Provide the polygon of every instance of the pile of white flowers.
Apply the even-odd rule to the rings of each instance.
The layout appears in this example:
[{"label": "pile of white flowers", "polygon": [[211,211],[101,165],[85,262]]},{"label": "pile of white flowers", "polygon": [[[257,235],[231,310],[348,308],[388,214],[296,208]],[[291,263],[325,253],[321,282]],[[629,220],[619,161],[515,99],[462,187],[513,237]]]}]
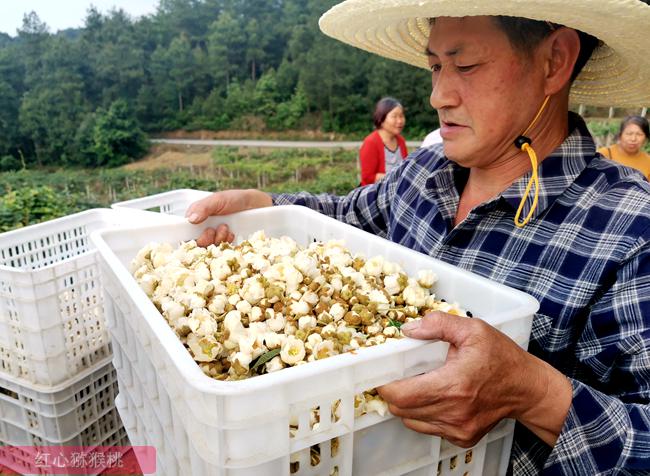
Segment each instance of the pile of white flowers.
[{"label": "pile of white flowers", "polygon": [[[459,305],[437,300],[430,290],[437,278],[432,271],[420,271],[416,278],[409,278],[399,266],[378,256],[366,260],[361,255],[353,256],[341,241],[315,242],[304,249],[289,237],[269,238],[260,230],[238,245],[223,243],[218,246],[198,247],[195,241],[183,242],[176,250],[169,244],[149,244],[140,251],[132,263],[133,275],[207,375],[220,380],[239,380],[382,343],[401,337],[400,326],[434,309],[465,316]],[[369,394],[358,398],[357,411],[375,404]]]}]

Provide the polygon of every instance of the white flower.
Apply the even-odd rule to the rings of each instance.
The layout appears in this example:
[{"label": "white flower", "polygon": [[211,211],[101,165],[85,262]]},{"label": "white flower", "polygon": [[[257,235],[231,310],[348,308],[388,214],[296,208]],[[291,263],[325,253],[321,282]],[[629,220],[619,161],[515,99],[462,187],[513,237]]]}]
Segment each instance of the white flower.
[{"label": "white flower", "polygon": [[418,272],[418,276],[417,280],[419,285],[424,288],[429,289],[434,285],[438,278],[434,272],[430,270],[421,270]]},{"label": "white flower", "polygon": [[[311,311],[309,304],[303,301],[293,302],[290,306],[290,310],[292,315],[299,316],[304,316],[310,313]],[[315,322],[315,317],[314,320]]]},{"label": "white flower", "polygon": [[316,345],[324,341],[323,340],[321,336],[321,335],[314,333],[315,334],[310,334],[307,338],[307,342],[305,343],[305,347],[309,350],[313,350]]},{"label": "white flower", "polygon": [[208,310],[216,315],[220,315],[225,312],[225,308],[228,303],[228,298],[224,295],[214,295],[208,303]]},{"label": "white flower", "polygon": [[236,352],[233,356],[231,361],[235,370],[239,374],[244,374],[249,371],[249,366],[253,359],[252,355],[245,352]]},{"label": "white flower", "polygon": [[285,327],[286,321],[284,317],[281,313],[276,313],[273,318],[266,321],[270,329],[275,332],[280,332]]},{"label": "white flower", "polygon": [[225,317],[223,322],[224,328],[230,332],[231,334],[239,332],[243,329],[243,325],[241,321],[241,314],[238,310],[234,310],[227,313]]},{"label": "white flower", "polygon": [[144,274],[141,278],[139,282],[140,286],[147,295],[147,296],[151,297],[153,294],[157,284],[158,284],[159,280],[155,275],[151,274]]},{"label": "white flower", "polygon": [[223,349],[222,345],[212,336],[205,336],[201,337],[191,333],[187,337],[187,344],[193,354],[196,361],[203,362],[209,362],[214,361]]},{"label": "white flower", "polygon": [[202,308],[200,309],[194,309],[189,316],[187,323],[192,332],[200,336],[206,336],[213,335],[218,329],[218,323],[207,309]]},{"label": "white flower", "polygon": [[298,252],[294,258],[294,265],[304,276],[308,276],[310,277],[315,275],[318,273],[317,269],[318,263],[317,259],[312,256],[310,252],[306,250],[301,250],[303,251]]},{"label": "white flower", "polygon": [[384,289],[392,296],[398,294],[401,289],[399,282],[399,274],[392,274],[385,277],[383,281],[384,285]]},{"label": "white flower", "polygon": [[279,356],[275,357],[265,364],[267,374],[268,373],[269,373],[277,371],[283,369],[284,367],[282,360]]},{"label": "white flower", "polygon": [[290,264],[284,263],[278,263],[273,265],[263,272],[263,276],[270,282],[277,281],[281,281],[286,283],[286,288],[289,293],[297,289],[298,285],[302,282],[303,276],[295,267]]},{"label": "white flower", "polygon": [[187,308],[191,309],[204,308],[206,305],[206,301],[204,297],[197,294],[191,292],[187,292],[179,296],[181,301]]},{"label": "white flower", "polygon": [[340,303],[336,303],[331,307],[329,312],[332,317],[337,321],[341,320],[344,316],[346,311]]},{"label": "white flower", "polygon": [[330,283],[331,286],[334,291],[338,292],[342,289],[343,285],[342,279],[339,275],[335,275],[337,276],[332,277]]},{"label": "white flower", "polygon": [[386,402],[381,398],[377,397],[378,398],[373,398],[369,400],[366,400],[365,405],[365,409],[367,413],[376,412],[381,416],[385,416],[388,411],[388,406]]},{"label": "white flower", "polygon": [[390,306],[388,300],[383,292],[375,289],[369,293],[369,298],[370,302],[377,304],[377,312],[381,314],[386,314],[389,310]]},{"label": "white flower", "polygon": [[305,356],[305,350],[304,343],[300,340],[290,335],[283,344],[281,349],[280,356],[283,362],[289,365],[294,365],[298,362],[303,360]]},{"label": "white flower", "polygon": [[151,261],[155,269],[166,265],[170,262],[173,257],[173,248],[170,243],[165,243],[158,246],[151,251]]},{"label": "white flower", "polygon": [[309,330],[315,328],[317,325],[317,321],[315,316],[311,315],[305,315],[301,317],[300,317],[298,321],[298,328],[300,329]]},{"label": "white flower", "polygon": [[269,350],[277,348],[281,346],[283,341],[281,335],[274,332],[268,332],[264,334],[264,342],[266,346]]},{"label": "white flower", "polygon": [[259,302],[265,295],[265,291],[263,286],[258,277],[253,277],[245,279],[243,285],[242,290],[242,294],[243,298],[251,304],[255,304]]},{"label": "white flower", "polygon": [[402,272],[402,268],[398,264],[393,262],[385,261],[384,263],[383,270],[383,274],[385,275],[398,274]]},{"label": "white flower", "polygon": [[243,315],[248,315],[251,311],[252,307],[250,303],[246,300],[241,300],[235,306],[238,311]]},{"label": "white flower", "polygon": [[384,259],[380,255],[375,257],[371,258],[367,261],[361,269],[361,272],[369,276],[379,277],[383,269],[384,263]]},{"label": "white flower", "polygon": [[144,275],[150,272],[151,270],[150,266],[147,264],[143,264],[132,273],[135,278],[139,281],[142,277]]},{"label": "white flower", "polygon": [[337,327],[334,323],[330,323],[323,327],[321,331],[321,336],[325,338],[330,338],[336,336],[337,331]]},{"label": "white flower", "polygon": [[209,295],[215,287],[211,282],[204,279],[197,280],[195,285],[192,289],[192,293],[193,292],[200,296],[205,297]]},{"label": "white flower", "polygon": [[387,336],[388,337],[394,337],[398,335],[399,335],[399,329],[393,326],[390,326],[383,329],[383,335]]},{"label": "white flower", "polygon": [[312,354],[315,355],[316,359],[322,359],[330,357],[336,355],[336,351],[334,347],[334,343],[330,340],[326,340],[316,344],[313,349]]},{"label": "white flower", "polygon": [[292,322],[287,322],[285,325],[284,330],[284,334],[288,336],[291,335],[295,335],[295,334],[298,329],[294,323]]},{"label": "white flower", "polygon": [[290,298],[295,301],[297,301],[301,300],[302,296],[303,296],[301,292],[297,290],[293,290],[289,295],[289,299]]},{"label": "white flower", "polygon": [[211,260],[210,266],[210,270],[212,278],[218,280],[222,281],[228,278],[232,273],[231,269],[227,262],[227,260],[222,257]]},{"label": "white flower", "polygon": [[260,321],[262,317],[262,310],[260,307],[254,306],[250,311],[249,315],[249,319],[251,323],[258,321]]},{"label": "white flower", "polygon": [[185,315],[185,307],[181,304],[175,301],[170,299],[165,302],[162,306],[164,316],[170,321],[174,321],[181,317]]},{"label": "white flower", "polygon": [[202,261],[198,263],[197,264],[194,269],[194,273],[198,280],[207,281],[211,280],[211,274],[208,265],[204,262]]},{"label": "white flower", "polygon": [[414,286],[410,284],[404,289],[403,294],[404,300],[406,304],[419,307],[423,307],[425,305],[428,292],[417,284]]},{"label": "white flower", "polygon": [[434,294],[430,294],[425,300],[425,307],[429,309],[434,309],[438,306],[437,305],[436,299]]},{"label": "white flower", "polygon": [[312,306],[318,303],[319,301],[319,295],[312,291],[308,291],[304,293],[301,299],[306,302],[310,305]]}]

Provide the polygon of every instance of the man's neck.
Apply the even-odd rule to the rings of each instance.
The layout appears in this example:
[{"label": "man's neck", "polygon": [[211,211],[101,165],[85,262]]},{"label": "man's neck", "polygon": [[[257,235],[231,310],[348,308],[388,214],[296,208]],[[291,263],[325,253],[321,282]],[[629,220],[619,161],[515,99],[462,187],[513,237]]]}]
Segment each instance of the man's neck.
[{"label": "man's neck", "polygon": [[[496,160],[488,167],[474,167],[470,169],[468,180],[461,194],[459,206],[455,222],[460,223],[474,207],[486,202],[504,191],[520,178],[531,170],[532,166],[528,153],[516,149],[514,144],[509,152]],[[532,141],[532,146],[538,158],[538,165],[558,147],[562,144],[568,135],[568,105],[563,101],[552,97],[545,112],[527,135]]]}]

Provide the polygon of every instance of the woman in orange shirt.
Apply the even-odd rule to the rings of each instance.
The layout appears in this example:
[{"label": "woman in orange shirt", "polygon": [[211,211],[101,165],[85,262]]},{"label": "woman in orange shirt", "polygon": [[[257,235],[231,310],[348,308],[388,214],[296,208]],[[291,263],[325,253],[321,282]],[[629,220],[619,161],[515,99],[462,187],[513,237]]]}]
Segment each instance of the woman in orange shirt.
[{"label": "woman in orange shirt", "polygon": [[617,139],[617,143],[609,147],[603,147],[598,150],[601,154],[623,165],[634,168],[642,172],[645,177],[650,180],[650,155],[642,150],[644,145],[650,137],[650,129],[648,121],[644,117],[638,116],[628,116],[622,121]]},{"label": "woman in orange shirt", "polygon": [[396,99],[388,97],[382,99],[377,103],[373,117],[375,131],[365,138],[360,150],[361,185],[366,185],[374,183],[379,180],[405,159],[408,153],[404,138],[400,135],[405,125],[404,109]]}]

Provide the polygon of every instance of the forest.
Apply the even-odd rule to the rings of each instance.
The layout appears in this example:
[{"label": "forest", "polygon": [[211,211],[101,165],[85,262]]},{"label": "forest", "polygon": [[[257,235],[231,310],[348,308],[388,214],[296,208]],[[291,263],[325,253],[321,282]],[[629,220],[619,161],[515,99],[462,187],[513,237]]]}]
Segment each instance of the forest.
[{"label": "forest", "polygon": [[317,20],[337,0],[161,0],[155,14],[134,19],[119,9],[104,14],[90,7],[82,28],[52,32],[34,11],[25,17],[15,36],[0,34],[0,171],[46,166],[85,167],[117,166],[142,156],[148,148],[147,134],[182,129],[191,131],[201,129],[251,131],[316,130],[344,133],[354,138],[371,130],[371,110],[378,99],[387,94],[401,99],[407,111],[407,138],[416,140],[436,125],[437,119],[428,104],[428,72],[365,53],[324,36],[317,27]]}]

